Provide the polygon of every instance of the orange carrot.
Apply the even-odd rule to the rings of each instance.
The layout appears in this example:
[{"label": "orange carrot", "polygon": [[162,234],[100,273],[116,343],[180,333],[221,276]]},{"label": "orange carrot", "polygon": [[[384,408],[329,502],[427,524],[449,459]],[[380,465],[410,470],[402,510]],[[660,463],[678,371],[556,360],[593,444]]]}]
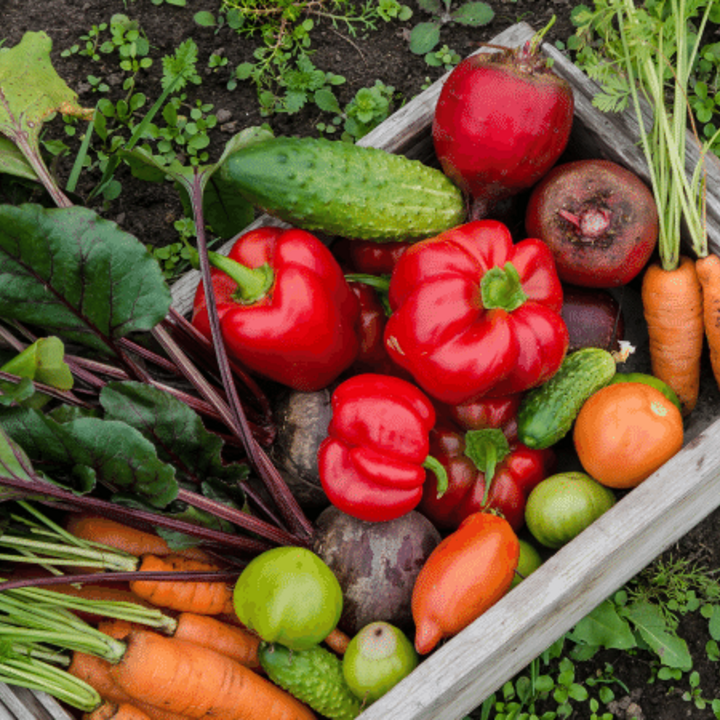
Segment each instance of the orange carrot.
[{"label": "orange carrot", "polygon": [[171,554],[178,554],[199,559],[207,560],[209,556],[199,548],[190,548],[179,551],[172,550],[164,539],[154,533],[146,532],[104,517],[79,513],[69,513],[66,523],[66,529],[75,536],[82,539],[103,544],[123,551],[137,557],[148,554],[163,556]]},{"label": "orange carrot", "polygon": [[310,720],[315,717],[309,709],[286,692],[239,663],[212,650],[188,642],[165,637],[149,631],[136,631],[129,636],[125,653],[120,662],[111,668],[112,677],[124,691],[153,705],[197,719],[210,717],[214,720]]},{"label": "orange carrot", "polygon": [[140,709],[152,720],[188,720],[187,716],[162,709],[153,706],[143,700],[130,698],[128,694],[118,686],[110,672],[112,665],[107,661],[92,655],[74,652],[68,672],[85,681],[99,693],[105,701],[118,704],[131,703]]},{"label": "orange carrot", "polygon": [[[231,612],[233,608],[232,596],[234,590],[224,582],[165,581],[143,580],[130,581],[130,588],[135,594],[156,606],[173,609],[178,611],[209,615]],[[210,571],[218,569],[214,564],[175,555],[160,557],[149,555],[143,557],[139,571]]]},{"label": "orange carrot", "polygon": [[710,254],[696,260],[696,269],[698,277],[703,289],[703,313],[705,332],[709,347],[711,364],[716,381],[720,388],[720,257],[714,254]]},{"label": "orange carrot", "polygon": [[[189,613],[181,613],[178,617],[175,631],[172,635],[173,638],[193,643],[216,651],[248,667],[260,669],[258,650],[261,639],[246,629],[221,622],[214,617]],[[143,629],[142,624],[116,619],[109,619],[99,622],[98,629],[116,639],[124,640],[135,630]]]},{"label": "orange carrot", "polygon": [[235,660],[241,664],[251,668],[256,669],[260,667],[258,652],[260,638],[246,629],[226,624],[212,617],[190,613],[183,613],[179,615],[177,628],[173,636],[176,639],[191,642],[211,649]]},{"label": "orange carrot", "polygon": [[117,703],[121,703],[131,701],[130,696],[119,687],[110,673],[111,663],[101,658],[81,652],[74,652],[68,672],[74,676],[86,682],[98,692],[103,699]]},{"label": "orange carrot", "polygon": [[151,720],[147,714],[140,710],[135,706],[128,703],[124,703],[118,704],[110,701],[106,701],[92,712],[83,714],[83,720]]},{"label": "orange carrot", "polygon": [[350,637],[338,628],[336,626],[324,640],[330,649],[338,655],[343,656],[350,641]]},{"label": "orange carrot", "polygon": [[683,414],[687,415],[693,410],[697,402],[699,392],[700,360],[703,342],[702,291],[693,260],[683,255],[676,270],[666,271],[653,262],[647,269],[642,282],[642,301],[649,334],[652,373],[671,387],[677,395],[683,408]]}]

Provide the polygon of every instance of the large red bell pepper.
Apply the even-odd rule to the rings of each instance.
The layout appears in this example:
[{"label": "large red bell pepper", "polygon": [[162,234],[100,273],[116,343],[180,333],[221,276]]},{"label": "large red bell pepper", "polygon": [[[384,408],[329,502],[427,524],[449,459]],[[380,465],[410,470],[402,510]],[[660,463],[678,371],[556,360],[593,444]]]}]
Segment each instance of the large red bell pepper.
[{"label": "large red bell pepper", "polygon": [[498,221],[482,220],[468,223],[411,246],[399,258],[390,280],[389,299],[392,311],[385,330],[385,343],[392,360],[411,373],[421,388],[437,399],[450,404],[460,404],[487,395],[509,395],[542,384],[558,370],[566,353],[569,341],[567,328],[560,314],[563,296],[552,253],[541,240],[529,239],[513,244],[509,229]]},{"label": "large red bell pepper", "polygon": [[556,459],[551,448],[543,450],[530,449],[516,441],[509,441],[500,428],[490,428],[460,432],[453,429],[436,427],[430,434],[430,453],[446,468],[448,485],[442,496],[438,498],[436,481],[429,475],[425,484],[422,500],[418,509],[441,530],[455,530],[468,516],[481,511],[496,511],[504,517],[516,532],[522,527],[527,498],[534,487],[551,474]]},{"label": "large red bell pepper", "polygon": [[[275,227],[263,227],[241,235],[226,258],[213,254],[212,278],[223,338],[229,352],[252,371],[297,390],[314,391],[326,387],[355,361],[359,346],[357,331],[359,305],[337,262],[326,246],[312,234],[298,229],[287,230]],[[196,293],[192,322],[204,335],[211,336],[204,288],[201,282]]]},{"label": "large red bell pepper", "polygon": [[[428,457],[429,433],[435,422],[435,412],[431,401],[416,386],[402,379],[376,374],[361,374],[346,380],[337,387],[332,396],[332,417],[326,439],[322,442],[318,454],[319,477],[330,502],[345,513],[362,520],[376,522],[393,520],[414,509],[421,500],[426,467],[437,468],[444,474],[436,461]],[[441,493],[445,478],[441,477],[438,488]]]}]

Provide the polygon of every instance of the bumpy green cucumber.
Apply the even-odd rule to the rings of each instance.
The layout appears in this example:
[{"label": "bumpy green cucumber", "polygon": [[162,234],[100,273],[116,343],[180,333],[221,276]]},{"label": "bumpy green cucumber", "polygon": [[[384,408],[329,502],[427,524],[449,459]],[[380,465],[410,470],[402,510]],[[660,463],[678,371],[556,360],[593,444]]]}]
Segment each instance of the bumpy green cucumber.
[{"label": "bumpy green cucumber", "polygon": [[256,207],[299,228],[363,240],[390,241],[428,237],[460,224],[465,220],[466,204],[459,189],[440,171],[413,160],[378,149],[325,139],[277,137],[251,144],[232,153],[221,167],[220,176]]},{"label": "bumpy green cucumber", "polygon": [[280,644],[262,642],[259,649],[260,663],[270,679],[285,690],[320,714],[332,720],[351,720],[361,713],[361,702],[350,690],[345,680],[342,669],[342,662],[332,653],[319,645],[303,650],[291,650]]},{"label": "bumpy green cucumber", "polygon": [[595,392],[609,383],[616,371],[616,364],[611,354],[601,348],[583,348],[568,355],[555,375],[541,386],[531,391],[523,398],[517,415],[518,429],[518,440],[529,447],[536,449],[546,448],[556,443],[568,433],[584,402]]}]

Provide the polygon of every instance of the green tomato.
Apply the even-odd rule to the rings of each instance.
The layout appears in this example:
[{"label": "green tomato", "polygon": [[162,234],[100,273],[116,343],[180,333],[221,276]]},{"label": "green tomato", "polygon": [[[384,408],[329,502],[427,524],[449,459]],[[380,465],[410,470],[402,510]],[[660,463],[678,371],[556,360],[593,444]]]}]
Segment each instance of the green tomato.
[{"label": "green tomato", "polygon": [[519,539],[520,548],[520,552],[517,569],[511,584],[511,589],[517,585],[525,578],[537,569],[543,562],[539,552],[532,544],[525,540]]},{"label": "green tomato", "polygon": [[335,575],[319,556],[307,549],[299,547],[281,547],[266,551],[252,560],[241,573],[235,586],[233,598],[236,613],[240,621],[259,635],[267,643],[278,642],[294,650],[306,649],[322,641],[335,627],[341,615],[343,600],[341,587]]},{"label": "green tomato", "polygon": [[343,673],[350,690],[360,699],[369,704],[378,699],[418,666],[418,656],[412,643],[403,632],[391,624],[383,621],[377,621],[365,626],[350,642],[343,657]]},{"label": "green tomato", "polygon": [[525,518],[528,529],[539,543],[547,547],[557,549],[571,540],[614,505],[615,497],[612,491],[583,472],[566,472],[551,476],[540,482],[533,490],[528,498],[525,511]]},{"label": "green tomato", "polygon": [[625,382],[637,382],[646,384],[656,388],[680,410],[682,411],[682,406],[675,392],[662,380],[650,374],[640,373],[616,373],[611,380],[609,384],[613,384]]}]

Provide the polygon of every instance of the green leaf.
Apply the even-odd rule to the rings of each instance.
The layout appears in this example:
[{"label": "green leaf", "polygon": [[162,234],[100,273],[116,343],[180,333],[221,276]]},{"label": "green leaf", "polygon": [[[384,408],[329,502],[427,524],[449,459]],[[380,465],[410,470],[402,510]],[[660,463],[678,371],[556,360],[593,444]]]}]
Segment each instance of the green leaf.
[{"label": "green leaf", "polygon": [[113,491],[121,490],[134,492],[143,497],[155,507],[163,508],[177,496],[178,487],[174,468],[159,460],[155,447],[138,431],[124,422],[88,417],[83,417],[61,424],[35,410],[22,408],[0,409],[0,424],[7,434],[20,445],[34,462],[41,462],[56,479],[61,473],[66,483],[78,492],[88,492],[93,489],[95,481],[100,482]]},{"label": "green leaf", "polygon": [[440,28],[439,24],[431,22],[426,22],[417,24],[411,31],[410,36],[409,48],[414,54],[423,55],[434,49],[440,40]]},{"label": "green leaf", "polygon": [[717,641],[720,641],[720,606],[713,606],[713,612],[709,620],[708,627],[709,632],[712,638]]},{"label": "green leaf", "polygon": [[73,377],[69,367],[64,360],[64,346],[61,340],[54,336],[44,338],[40,338],[0,368],[7,372],[42,383],[61,390],[70,390],[73,386]]},{"label": "green leaf", "polygon": [[421,9],[428,13],[435,14],[439,14],[442,9],[442,5],[440,0],[416,0],[418,5]]},{"label": "green leaf", "polygon": [[684,671],[688,671],[692,666],[692,660],[685,641],[676,634],[668,625],[663,615],[657,606],[645,601],[638,601],[624,608],[623,613],[631,622],[651,649],[657,654],[664,665]]},{"label": "green leaf", "polygon": [[19,148],[13,141],[6,137],[0,135],[0,172],[27,179],[37,181],[37,175]]},{"label": "green leaf", "polygon": [[45,209],[38,205],[27,204],[19,207],[0,205],[0,315],[44,328],[51,333],[105,352],[112,349],[115,341],[133,331],[151,329],[167,315],[171,302],[170,292],[157,263],[135,237],[121,230],[115,223],[101,218],[91,210],[80,207]]},{"label": "green leaf", "polygon": [[494,11],[490,6],[483,2],[467,2],[451,13],[452,19],[462,25],[474,27],[479,27],[490,23],[494,17]]},{"label": "green leaf", "polygon": [[220,437],[206,430],[199,415],[184,403],[166,392],[137,382],[112,382],[105,386],[100,393],[100,402],[106,412],[106,419],[122,420],[140,432],[158,448],[158,457],[165,462],[172,462],[187,475],[194,476],[197,481],[210,477],[216,477],[232,483],[245,479],[248,472],[247,465],[237,463],[225,465],[221,458],[223,443]]},{"label": "green leaf", "polygon": [[314,101],[320,110],[333,113],[340,114],[341,109],[337,99],[332,91],[328,88],[325,87],[318,90],[314,93]]},{"label": "green leaf", "polygon": [[195,23],[203,27],[215,27],[217,24],[215,17],[212,12],[208,11],[201,11],[196,13],[193,17]]},{"label": "green leaf", "polygon": [[613,603],[609,600],[605,600],[586,616],[577,623],[569,636],[574,642],[596,647],[601,646],[607,649],[614,649],[623,650],[630,649],[636,646],[634,635],[627,621],[618,614]]},{"label": "green leaf", "polygon": [[[24,450],[0,428],[0,480],[4,478],[28,481],[35,480],[29,474],[32,470],[31,462]],[[23,491],[17,491],[0,484],[0,502],[24,495]]]},{"label": "green leaf", "polygon": [[0,133],[10,138],[22,149],[25,144],[37,151],[39,137],[43,123],[57,112],[89,119],[93,113],[77,105],[77,93],[70,89],[53,67],[50,58],[52,41],[45,32],[26,32],[18,45],[0,52]]},{"label": "green leaf", "polygon": [[249,224],[254,218],[254,206],[239,195],[229,182],[223,180],[219,174],[215,174],[210,180],[203,195],[203,212],[206,222],[217,236],[224,239],[230,239]]}]

